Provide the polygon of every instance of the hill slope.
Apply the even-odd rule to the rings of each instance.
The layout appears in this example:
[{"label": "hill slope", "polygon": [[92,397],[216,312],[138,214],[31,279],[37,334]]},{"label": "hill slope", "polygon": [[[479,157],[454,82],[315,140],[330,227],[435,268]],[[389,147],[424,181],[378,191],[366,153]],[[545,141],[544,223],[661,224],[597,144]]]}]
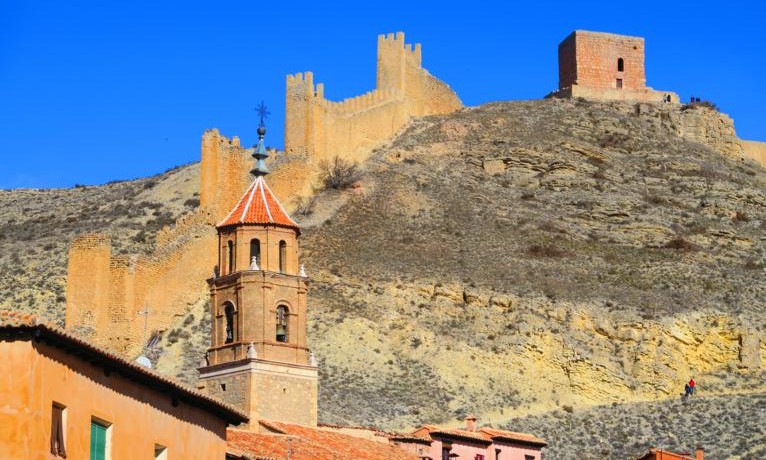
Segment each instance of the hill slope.
[{"label": "hill slope", "polygon": [[[743,407],[760,402],[766,323],[763,241],[766,236],[766,171],[755,165],[731,159],[707,146],[681,138],[678,108],[547,100],[490,104],[446,116],[420,119],[366,162],[360,189],[321,192],[295,216],[303,222],[302,256],[311,277],[310,336],[321,363],[320,410],[322,421],[399,428],[426,422],[453,422],[468,412],[477,412],[482,420],[502,424],[510,419],[570,407],[579,412],[593,405],[615,403],[649,417],[655,406],[626,403],[675,397],[691,374],[710,395],[738,392]],[[141,181],[89,188],[97,204],[73,195],[84,191],[0,192],[0,204],[16,209],[33,200],[44,212],[21,211],[0,217],[3,267],[22,267],[21,274],[0,278],[4,307],[17,307],[15,286],[36,297],[20,308],[37,308],[35,299],[60,297],[66,244],[76,230],[116,230],[125,251],[141,250],[152,242],[137,236],[149,212],[119,213],[116,219],[90,218],[81,213],[122,207],[148,209],[147,202],[172,219],[194,198],[188,190],[170,200],[145,198]],[[206,324],[203,299],[185,320],[164,335],[159,367],[193,380],[193,367],[205,346]],[[55,246],[45,251],[45,264],[39,263],[54,213],[62,199],[71,203],[70,216],[82,215],[86,225],[55,226]],[[739,432],[752,437],[764,436],[755,427],[715,425],[700,427],[706,440]],[[154,179],[157,187],[194,183],[195,167],[188,167]],[[551,436],[533,419],[513,419],[514,429],[527,426]],[[584,452],[590,447],[573,432],[570,448]],[[29,228],[22,246],[14,240],[19,228]],[[60,303],[49,303],[51,316],[60,315]],[[605,423],[620,413],[601,411]],[[613,450],[607,458],[625,458]],[[27,227],[40,220],[42,227]]]}]

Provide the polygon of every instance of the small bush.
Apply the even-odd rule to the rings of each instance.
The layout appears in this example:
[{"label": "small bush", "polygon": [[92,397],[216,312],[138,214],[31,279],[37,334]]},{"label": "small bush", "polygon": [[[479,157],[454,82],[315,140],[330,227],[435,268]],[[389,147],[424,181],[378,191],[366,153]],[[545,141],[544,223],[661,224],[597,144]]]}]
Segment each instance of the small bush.
[{"label": "small bush", "polygon": [[696,108],[701,107],[707,108],[716,111],[720,111],[719,107],[711,101],[707,100],[703,100],[698,102],[691,102],[683,105],[681,109],[683,111]]},{"label": "small bush", "polygon": [[695,252],[700,250],[699,246],[693,243],[688,241],[681,237],[676,237],[665,244],[664,247],[669,249],[680,250],[684,252]]},{"label": "small bush", "polygon": [[528,247],[526,252],[529,255],[536,257],[545,257],[554,258],[571,257],[573,254],[570,252],[556,247],[551,245],[539,245],[535,244]]},{"label": "small bush", "polygon": [[733,217],[732,216],[732,221],[736,223],[744,222],[748,222],[751,220],[749,216],[746,212],[742,211],[736,211]]},{"label": "small bush", "polygon": [[200,204],[200,200],[197,198],[189,198],[191,199],[187,199],[184,203],[184,206],[192,208],[197,208]]},{"label": "small bush", "polygon": [[361,173],[358,168],[357,164],[346,160],[336,156],[330,162],[323,161],[320,165],[322,183],[326,189],[335,189],[340,190],[349,188],[360,179]]},{"label": "small bush", "polygon": [[301,197],[296,200],[295,209],[295,214],[302,216],[308,216],[313,213],[316,202],[316,198],[313,196],[309,197]]}]

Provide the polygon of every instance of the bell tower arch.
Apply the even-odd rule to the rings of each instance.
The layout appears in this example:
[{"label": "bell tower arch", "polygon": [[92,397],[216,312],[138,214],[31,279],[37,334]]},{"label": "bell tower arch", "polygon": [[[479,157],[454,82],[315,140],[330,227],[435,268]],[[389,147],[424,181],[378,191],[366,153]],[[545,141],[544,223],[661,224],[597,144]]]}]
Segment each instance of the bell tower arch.
[{"label": "bell tower arch", "polygon": [[307,344],[307,297],[309,281],[299,263],[299,228],[273,194],[265,180],[268,170],[264,162],[267,156],[263,141],[266,131],[262,123],[258,130],[259,140],[253,155],[257,163],[251,172],[255,178],[236,205],[216,227],[218,232],[218,268],[208,282],[210,290],[210,305],[213,321],[210,346],[207,351],[205,365],[199,369],[201,386],[208,392],[240,408],[250,415],[250,429],[258,429],[258,420],[268,420],[315,426],[317,422],[318,372]]}]

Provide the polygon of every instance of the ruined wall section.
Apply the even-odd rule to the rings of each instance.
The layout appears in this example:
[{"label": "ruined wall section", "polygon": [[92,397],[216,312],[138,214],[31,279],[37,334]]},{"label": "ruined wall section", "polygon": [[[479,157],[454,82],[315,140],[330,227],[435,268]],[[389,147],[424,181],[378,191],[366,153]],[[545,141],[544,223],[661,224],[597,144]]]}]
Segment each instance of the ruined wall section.
[{"label": "ruined wall section", "polygon": [[687,139],[705,144],[727,156],[738,160],[744,158],[745,151],[742,142],[737,136],[732,118],[721,112],[703,107],[695,107],[681,111],[680,134]]},{"label": "ruined wall section", "polygon": [[749,158],[759,163],[761,166],[766,167],[766,142],[742,140],[742,144],[744,149],[744,155]]},{"label": "ruined wall section", "polygon": [[98,322],[97,318],[102,306],[106,305],[110,295],[110,273],[111,247],[108,235],[100,234],[87,234],[76,238],[71,242],[68,260],[66,293],[67,303],[65,319],[67,327],[77,327],[83,334],[88,335],[95,333]]},{"label": "ruined wall section", "polygon": [[138,313],[148,307],[147,332],[166,330],[177,316],[184,313],[186,306],[190,305],[206,294],[205,279],[211,276],[216,257],[215,249],[217,242],[215,232],[209,225],[197,227],[187,234],[184,242],[161,248],[149,255],[127,256],[111,256],[108,238],[102,236],[86,235],[76,240],[70,248],[67,281],[67,300],[66,327],[86,332],[94,341],[114,351],[131,357],[141,353],[144,337],[144,317]]},{"label": "ruined wall section", "polygon": [[462,104],[456,94],[445,84],[433,77],[421,66],[422,56],[420,45],[411,46],[405,43],[403,32],[378,36],[376,88],[368,93],[339,102],[328,101],[324,96],[324,86],[320,84],[315,85],[311,71],[287,76],[286,93],[285,152],[291,155],[306,155],[308,163],[312,163],[338,156],[355,161],[362,161],[375,146],[392,137],[414,116],[449,113],[461,108]]}]

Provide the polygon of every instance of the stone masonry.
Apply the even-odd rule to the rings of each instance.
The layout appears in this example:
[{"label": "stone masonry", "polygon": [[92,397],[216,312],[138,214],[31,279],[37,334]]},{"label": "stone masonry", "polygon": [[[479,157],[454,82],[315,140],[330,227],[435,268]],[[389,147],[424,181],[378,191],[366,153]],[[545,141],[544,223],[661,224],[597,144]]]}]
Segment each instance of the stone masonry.
[{"label": "stone masonry", "polygon": [[550,95],[556,97],[579,97],[603,100],[625,100],[647,102],[662,102],[664,98],[670,96],[670,102],[680,103],[678,96],[673,92],[655,91],[646,86],[644,43],[644,38],[612,34],[577,30],[561,42],[558,49],[559,67],[559,90]]},{"label": "stone masonry", "polygon": [[[71,243],[68,262],[66,327],[79,329],[99,344],[126,355],[134,356],[141,352],[144,324],[140,311],[149,308],[148,325],[149,332],[165,330],[186,307],[206,295],[205,280],[211,275],[215,260],[217,240],[214,224],[224,217],[239,199],[250,182],[251,150],[241,146],[238,137],[228,139],[213,128],[203,134],[201,144],[200,187],[200,207],[157,235],[157,248],[151,255],[113,256],[108,235],[83,235]],[[322,160],[337,156],[352,161],[363,161],[375,146],[389,139],[413,117],[451,112],[462,107],[460,100],[448,86],[429,74],[421,65],[421,46],[404,45],[404,33],[378,36],[378,65],[376,90],[338,103],[324,99],[322,84],[314,86],[311,72],[287,77],[285,144],[287,155],[270,161],[271,174],[269,182],[277,198],[289,208],[296,198],[310,194]]]}]

